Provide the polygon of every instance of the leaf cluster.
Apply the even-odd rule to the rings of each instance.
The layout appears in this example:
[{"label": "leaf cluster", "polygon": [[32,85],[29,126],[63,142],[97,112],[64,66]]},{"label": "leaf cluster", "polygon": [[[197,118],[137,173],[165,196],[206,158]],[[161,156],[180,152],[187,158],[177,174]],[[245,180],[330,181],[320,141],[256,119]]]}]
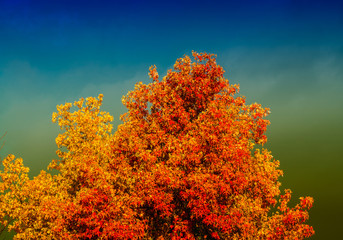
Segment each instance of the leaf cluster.
[{"label": "leaf cluster", "polygon": [[156,67],[151,67],[149,75],[153,81],[149,84],[137,83],[134,90],[121,99],[128,110],[121,118],[123,122],[113,134],[111,122],[114,118],[100,109],[104,96],[100,94],[97,99],[92,97],[58,106],[52,118],[63,131],[56,139],[58,160],[53,160],[48,167],[59,172],[54,176],[44,170],[32,180],[28,178],[28,168],[24,167],[22,160],[10,155],[3,160],[4,170],[0,172],[0,227],[17,232],[14,239],[304,239],[314,234],[313,228],[305,223],[309,216],[307,211],[312,207],[313,199],[309,197],[299,199],[300,203],[293,208],[287,207],[292,193],[289,189],[281,196],[279,177],[283,175],[278,163],[267,149],[256,150],[256,146],[267,142],[265,134],[269,121],[265,119],[270,111],[257,103],[246,105],[244,97],[237,97],[239,86],[230,84],[224,77],[224,70],[216,62],[216,57],[210,54],[193,52],[193,61],[187,56],[179,59],[163,79],[159,78]]}]

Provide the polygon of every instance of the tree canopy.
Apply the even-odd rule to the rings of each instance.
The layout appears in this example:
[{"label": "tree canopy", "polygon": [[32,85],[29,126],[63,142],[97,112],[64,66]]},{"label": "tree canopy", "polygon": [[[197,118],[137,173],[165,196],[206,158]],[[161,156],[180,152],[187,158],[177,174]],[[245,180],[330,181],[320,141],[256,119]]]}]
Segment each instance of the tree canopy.
[{"label": "tree canopy", "polygon": [[224,69],[216,63],[216,57],[211,54],[193,52],[193,60],[188,56],[178,59],[166,76],[160,79],[155,66],[151,67],[149,72],[152,82],[148,84],[137,83],[134,90],[121,99],[129,111],[120,117],[123,122],[114,133],[112,123],[113,117],[108,113],[100,110],[103,98],[101,94],[96,98],[92,97],[58,106],[51,119],[64,131],[56,137],[58,160],[52,160],[48,169],[56,169],[58,173],[53,175],[45,170],[31,180],[28,176],[29,169],[23,165],[23,160],[10,155],[2,161],[3,169],[0,173],[0,228],[15,231],[15,239],[304,239],[314,234],[313,228],[306,223],[309,217],[308,210],[312,207],[313,199],[309,197],[300,198],[299,204],[292,208],[288,206],[292,191],[288,189],[281,195],[279,178],[284,173],[279,168],[279,163],[263,145],[267,140],[265,133],[269,122],[266,118],[270,110],[256,103],[246,105],[244,97],[238,96],[239,86],[230,84],[224,77]]}]

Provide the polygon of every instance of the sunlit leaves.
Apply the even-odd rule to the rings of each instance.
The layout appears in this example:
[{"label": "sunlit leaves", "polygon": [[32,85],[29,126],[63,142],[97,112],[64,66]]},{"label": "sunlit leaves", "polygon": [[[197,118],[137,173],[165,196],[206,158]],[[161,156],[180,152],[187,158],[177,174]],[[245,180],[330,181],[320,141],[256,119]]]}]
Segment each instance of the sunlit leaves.
[{"label": "sunlit leaves", "polygon": [[216,63],[216,57],[210,54],[193,52],[193,60],[187,56],[177,60],[173,69],[168,71],[166,76],[160,79],[156,66],[150,68],[149,76],[153,81],[149,84],[137,83],[134,89],[121,99],[129,111],[120,117],[124,122],[112,134],[112,116],[100,110],[103,98],[101,94],[96,98],[91,97],[57,106],[57,112],[52,115],[52,121],[58,123],[62,131],[56,138],[58,160],[53,160],[48,167],[59,171],[54,176],[44,171],[32,179],[27,178],[28,169],[23,166],[21,159],[16,159],[11,155],[4,159],[0,185],[0,222],[2,229],[12,229],[16,232],[15,239],[303,239],[313,235],[314,231],[306,222],[309,217],[308,212],[314,201],[311,197],[300,198],[300,203],[293,208],[288,207],[291,196],[290,189],[281,196],[279,178],[283,173],[279,168],[279,162],[275,160],[269,151],[261,147],[267,140],[265,133],[270,122],[266,118],[270,111],[256,103],[247,106],[244,97],[236,96],[239,91],[239,85],[230,85],[224,74],[223,68]]},{"label": "sunlit leaves", "polygon": [[[265,134],[269,121],[264,118],[269,114],[269,108],[263,108],[257,103],[246,105],[244,97],[234,97],[239,90],[238,85],[232,86],[223,76],[224,71],[216,62],[214,55],[193,53],[194,63],[188,55],[175,61],[174,70],[169,70],[166,76],[160,80],[155,66],[150,69],[150,76],[154,81],[147,85],[140,83],[136,85],[135,89],[123,98],[123,103],[129,110],[121,119],[125,122],[118,129],[118,137],[114,147],[124,154],[133,169],[133,173],[137,178],[135,187],[144,200],[144,213],[148,221],[148,234],[156,238],[193,239],[206,236],[216,239],[266,239],[278,231],[276,226],[288,224],[287,220],[279,223],[277,219],[284,219],[287,215],[295,227],[289,229],[281,236],[296,236],[300,240],[314,233],[309,226],[301,223],[308,218],[293,215],[306,214],[305,210],[297,210],[289,216],[289,211],[283,211],[287,205],[287,200],[280,201],[281,213],[275,213],[271,218],[269,212],[276,206],[280,194],[278,178],[283,174],[278,168],[279,164],[266,149],[254,150],[255,144],[264,144],[267,140]],[[304,206],[310,206],[312,199],[307,197],[300,203]],[[301,229],[307,229],[306,235]],[[303,219],[298,221],[293,219]]]}]

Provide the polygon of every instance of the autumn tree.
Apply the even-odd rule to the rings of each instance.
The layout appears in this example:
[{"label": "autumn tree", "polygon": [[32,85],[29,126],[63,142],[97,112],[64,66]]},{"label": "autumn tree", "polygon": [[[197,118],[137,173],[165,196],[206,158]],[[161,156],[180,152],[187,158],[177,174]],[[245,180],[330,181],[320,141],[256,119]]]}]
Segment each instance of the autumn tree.
[{"label": "autumn tree", "polygon": [[[259,150],[256,145],[263,145],[268,140],[264,134],[269,121],[265,119],[269,112],[268,108],[262,108],[260,104],[246,105],[244,97],[234,97],[239,89],[237,85],[232,85],[223,77],[224,71],[217,63],[214,55],[193,53],[194,62],[187,56],[176,61],[173,70],[169,70],[166,76],[160,80],[155,67],[150,67],[150,76],[154,82],[147,85],[138,83],[133,91],[123,98],[123,103],[129,110],[121,119],[125,122],[117,129],[114,150],[124,155],[132,168],[136,179],[135,190],[143,199],[142,211],[148,223],[147,234],[155,239],[159,238],[172,239],[302,239],[310,236],[314,233],[312,228],[304,223],[308,218],[308,210],[312,205],[312,198],[301,198],[300,204],[293,208],[286,207],[292,191],[288,190],[280,197],[278,178],[283,174],[278,168],[279,164],[266,149]],[[271,209],[276,206],[279,201],[278,212],[271,213]]]},{"label": "autumn tree", "polygon": [[49,167],[57,170],[58,174],[53,175],[44,171],[32,180],[27,177],[28,169],[23,166],[22,160],[10,155],[3,161],[4,169],[0,174],[0,225],[16,231],[15,239],[304,239],[314,234],[312,227],[306,224],[313,201],[310,197],[300,198],[300,203],[291,209],[288,205],[292,194],[289,189],[281,196],[279,177],[283,174],[270,152],[261,146],[267,141],[265,133],[269,121],[265,119],[270,111],[258,104],[246,105],[244,97],[237,96],[239,85],[230,85],[223,75],[224,71],[216,62],[215,55],[193,52],[194,60],[187,56],[179,59],[163,79],[159,78],[156,67],[151,67],[149,75],[153,79],[150,84],[139,83],[122,100],[129,112],[121,116],[123,123],[112,133],[111,117],[108,113],[100,111],[103,97],[81,99],[73,104],[67,103],[57,107],[58,112],[53,114],[53,121],[58,123],[63,131],[56,139],[59,160],[52,161]]},{"label": "autumn tree", "polygon": [[57,113],[53,113],[53,122],[57,122],[64,132],[57,136],[56,143],[58,147],[57,154],[60,159],[51,162],[49,168],[56,169],[59,174],[52,175],[44,171],[31,180],[27,177],[28,169],[23,166],[22,159],[15,159],[14,155],[10,155],[3,161],[4,171],[0,173],[1,180],[0,189],[1,198],[0,213],[2,227],[16,232],[14,239],[129,239],[142,237],[144,233],[143,221],[137,218],[134,208],[139,204],[139,200],[130,195],[131,181],[129,172],[131,167],[120,159],[113,156],[111,148],[112,136],[112,126],[110,122],[114,119],[107,112],[100,112],[99,108],[102,102],[102,94],[97,99],[92,97],[75,101],[74,106],[77,110],[71,113],[72,103],[57,106]]}]

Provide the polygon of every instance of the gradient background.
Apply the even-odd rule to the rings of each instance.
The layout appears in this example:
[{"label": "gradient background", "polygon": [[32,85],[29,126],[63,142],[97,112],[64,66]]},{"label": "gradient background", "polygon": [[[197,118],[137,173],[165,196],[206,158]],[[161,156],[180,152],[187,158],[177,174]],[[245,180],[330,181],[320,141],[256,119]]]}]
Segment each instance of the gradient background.
[{"label": "gradient background", "polygon": [[51,123],[51,114],[56,110],[56,105],[74,101],[81,97],[96,96],[100,93],[104,94],[104,109],[114,116],[115,127],[120,123],[119,116],[126,111],[121,102],[121,97],[134,87],[135,82],[149,83],[148,66],[156,64],[161,77],[174,65],[175,60],[185,54],[190,55],[192,50],[218,54],[217,61],[226,71],[226,76],[231,82],[241,84],[241,94],[247,96],[247,103],[258,102],[271,109],[267,147],[280,162],[286,176],[280,179],[283,187],[292,188],[294,202],[301,196],[313,196],[315,200],[314,208],[310,212],[310,223],[314,226],[316,233],[312,239],[338,239],[342,236],[343,212],[342,138],[343,130],[343,5],[333,1],[292,1],[288,0],[266,1],[155,1],[56,1],[0,0],[0,136],[7,131],[7,135],[0,141],[6,143],[0,153],[2,159],[10,152],[24,159],[24,163],[31,168],[31,176],[37,175],[55,156],[56,147],[54,140],[59,130],[57,125]]}]

